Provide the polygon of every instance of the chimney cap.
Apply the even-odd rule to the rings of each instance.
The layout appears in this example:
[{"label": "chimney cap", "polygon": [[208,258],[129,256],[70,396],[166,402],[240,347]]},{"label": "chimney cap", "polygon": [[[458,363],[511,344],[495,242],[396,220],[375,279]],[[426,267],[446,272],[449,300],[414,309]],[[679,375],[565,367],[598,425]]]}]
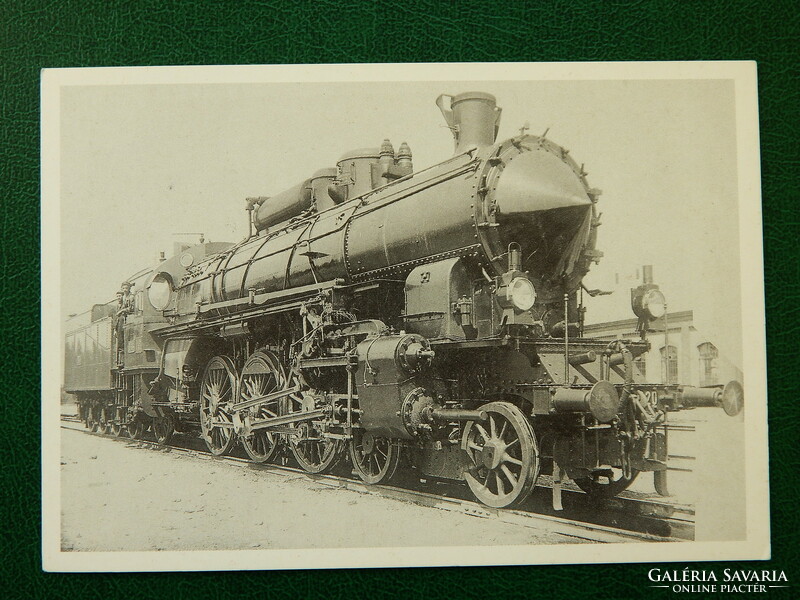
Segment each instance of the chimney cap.
[{"label": "chimney cap", "polygon": [[452,97],[451,106],[463,101],[474,100],[481,100],[496,104],[496,97],[493,95],[485,92],[475,91],[471,91],[469,92],[463,92]]}]

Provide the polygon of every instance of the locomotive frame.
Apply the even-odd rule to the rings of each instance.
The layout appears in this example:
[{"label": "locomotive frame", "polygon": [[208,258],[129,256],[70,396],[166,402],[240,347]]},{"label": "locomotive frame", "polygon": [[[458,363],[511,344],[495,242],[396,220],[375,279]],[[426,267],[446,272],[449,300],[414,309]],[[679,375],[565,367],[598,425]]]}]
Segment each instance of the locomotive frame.
[{"label": "locomotive frame", "polygon": [[[648,320],[657,318],[664,302],[650,281],[633,296],[643,338],[637,342],[591,340],[582,337],[582,276],[602,254],[595,249],[600,191],[589,186],[584,169],[564,149],[543,136],[524,133],[497,143],[500,113],[492,95],[465,93],[436,100],[457,143],[453,156],[425,170],[414,171],[408,146],[348,151],[334,170],[324,169],[281,195],[248,199],[250,235],[237,245],[197,244],[142,274],[136,310],[125,319],[122,361],[108,343],[108,369],[96,372],[107,386],[79,377],[66,390],[77,395],[81,415],[90,428],[139,437],[150,427],[163,444],[177,431],[199,430],[213,454],[225,454],[238,442],[257,463],[289,455],[311,474],[333,469],[347,454],[356,473],[367,483],[387,482],[404,471],[429,478],[464,479],[478,499],[491,507],[504,507],[524,503],[541,471],[554,475],[554,506],[560,507],[559,484],[566,475],[598,499],[619,494],[642,471],[654,471],[656,489],[667,494],[667,412],[697,406],[721,406],[732,415],[741,410],[742,388],[737,382],[709,389],[646,383],[632,361],[647,349]],[[402,216],[424,206],[438,227],[417,227]],[[108,308],[100,307],[96,323],[109,324]]]}]

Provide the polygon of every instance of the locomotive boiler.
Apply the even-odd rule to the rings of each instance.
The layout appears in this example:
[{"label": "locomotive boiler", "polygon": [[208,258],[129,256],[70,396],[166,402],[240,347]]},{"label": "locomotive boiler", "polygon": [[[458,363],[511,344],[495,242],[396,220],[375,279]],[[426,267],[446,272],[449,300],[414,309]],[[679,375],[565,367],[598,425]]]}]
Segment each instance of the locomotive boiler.
[{"label": "locomotive boiler", "polygon": [[125,337],[145,337],[158,352],[158,364],[136,364],[137,347],[110,366],[106,389],[72,388],[89,420],[140,435],[149,426],[163,443],[176,431],[199,429],[211,453],[224,454],[239,442],[254,462],[290,456],[311,473],[327,471],[348,456],[354,471],[367,483],[387,482],[401,470],[419,477],[464,480],[479,500],[495,508],[520,504],[530,495],[540,473],[552,474],[556,491],[567,476],[593,497],[613,496],[626,488],[640,471],[654,471],[657,490],[666,492],[667,412],[697,406],[721,406],[731,415],[742,409],[741,384],[701,389],[644,382],[633,360],[648,350],[647,325],[664,314],[664,296],[651,282],[634,291],[632,306],[639,318],[640,340],[600,340],[583,338],[582,279],[602,254],[597,248],[599,190],[590,186],[584,170],[565,149],[546,138],[525,133],[497,142],[501,111],[491,94],[471,92],[436,99],[455,141],[454,155],[430,167],[414,171],[410,146],[403,142],[396,152],[391,142],[345,153],[334,168],[324,168],[279,195],[246,199],[251,233],[241,243],[217,249],[201,243],[156,266],[142,279],[137,313],[124,323]]}]

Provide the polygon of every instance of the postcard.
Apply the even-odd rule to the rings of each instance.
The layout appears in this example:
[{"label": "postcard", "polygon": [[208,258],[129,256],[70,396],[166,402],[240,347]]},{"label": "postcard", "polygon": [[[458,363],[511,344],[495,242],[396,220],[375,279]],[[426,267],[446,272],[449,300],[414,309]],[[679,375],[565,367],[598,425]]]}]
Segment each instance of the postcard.
[{"label": "postcard", "polygon": [[647,562],[666,570],[671,562],[769,559],[768,440],[756,65],[748,62],[406,64],[54,69],[42,73],[42,400],[43,562],[47,571],[150,571]]}]

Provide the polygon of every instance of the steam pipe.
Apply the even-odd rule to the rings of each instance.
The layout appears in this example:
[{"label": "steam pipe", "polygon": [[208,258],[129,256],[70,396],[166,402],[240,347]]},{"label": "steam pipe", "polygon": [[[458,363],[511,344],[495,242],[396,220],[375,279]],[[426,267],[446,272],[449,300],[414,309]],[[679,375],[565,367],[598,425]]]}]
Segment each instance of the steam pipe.
[{"label": "steam pipe", "polygon": [[570,364],[574,366],[591,363],[597,359],[597,354],[593,351],[590,351],[582,353],[570,355],[569,360]]},{"label": "steam pipe", "polygon": [[701,388],[690,386],[684,386],[679,393],[679,398],[682,405],[692,407],[712,407],[720,405],[722,398],[722,390],[718,388]]},{"label": "steam pipe", "polygon": [[485,421],[489,418],[486,411],[482,410],[451,409],[439,408],[426,408],[424,414],[428,421],[438,421],[442,422],[459,421]]}]

